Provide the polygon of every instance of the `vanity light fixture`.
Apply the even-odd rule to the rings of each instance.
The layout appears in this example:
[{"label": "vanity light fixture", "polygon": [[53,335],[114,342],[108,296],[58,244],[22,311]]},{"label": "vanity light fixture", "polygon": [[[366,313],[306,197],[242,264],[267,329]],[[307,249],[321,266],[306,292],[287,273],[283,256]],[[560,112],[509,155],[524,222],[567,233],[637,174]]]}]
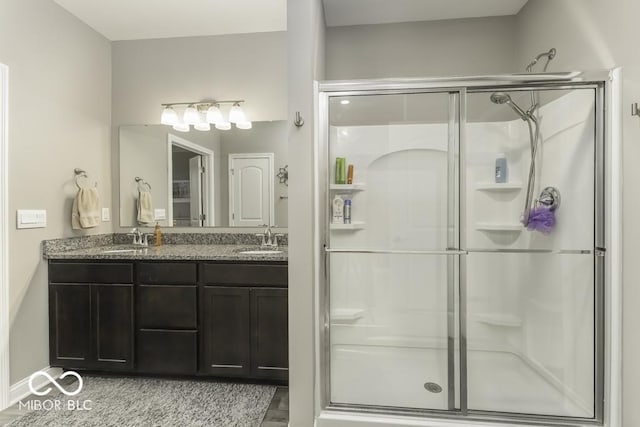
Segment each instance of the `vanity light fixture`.
[{"label": "vanity light fixture", "polygon": [[[229,130],[234,123],[238,129],[252,129],[252,122],[247,118],[240,104],[245,100],[231,100],[229,101],[211,101],[180,103],[171,103],[161,104],[163,109],[160,123],[173,126],[175,130],[183,132],[188,132],[191,124],[197,130],[205,131],[210,130],[212,123],[218,130]],[[227,120],[220,109],[220,105],[231,104]],[[185,106],[182,121],[174,109],[175,106]]]},{"label": "vanity light fixture", "polygon": [[161,123],[165,125],[171,125],[171,126],[175,125],[179,123],[178,115],[172,107],[166,107],[163,111],[161,117]]},{"label": "vanity light fixture", "polygon": [[185,109],[183,119],[184,123],[188,125],[195,125],[199,123],[200,123],[200,116],[198,110],[195,105],[191,104]]}]

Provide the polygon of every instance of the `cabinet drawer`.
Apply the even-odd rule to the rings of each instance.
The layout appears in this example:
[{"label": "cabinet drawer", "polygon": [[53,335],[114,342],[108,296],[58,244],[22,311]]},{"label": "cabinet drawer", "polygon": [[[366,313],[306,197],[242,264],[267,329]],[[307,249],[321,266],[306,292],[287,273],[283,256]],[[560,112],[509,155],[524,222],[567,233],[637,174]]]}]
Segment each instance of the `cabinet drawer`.
[{"label": "cabinet drawer", "polygon": [[144,285],[137,286],[137,302],[138,324],[140,328],[181,329],[197,329],[197,292],[195,286]]},{"label": "cabinet drawer", "polygon": [[146,373],[178,374],[195,375],[197,370],[197,331],[183,331],[151,330],[143,329],[138,331],[137,338],[138,371]]},{"label": "cabinet drawer", "polygon": [[231,264],[224,264],[202,263],[202,280],[204,284],[232,284],[252,286],[286,286],[288,282],[288,269],[287,265],[273,265]]},{"label": "cabinet drawer", "polygon": [[194,285],[197,281],[197,267],[195,263],[171,263],[164,262],[160,263],[140,263],[138,266],[138,283],[152,284],[163,285],[161,284],[176,285],[188,284]]},{"label": "cabinet drawer", "polygon": [[71,262],[55,263],[51,262],[49,266],[49,279],[51,283],[97,283],[108,284],[113,283],[128,284],[133,283],[133,264],[129,263],[77,263]]}]

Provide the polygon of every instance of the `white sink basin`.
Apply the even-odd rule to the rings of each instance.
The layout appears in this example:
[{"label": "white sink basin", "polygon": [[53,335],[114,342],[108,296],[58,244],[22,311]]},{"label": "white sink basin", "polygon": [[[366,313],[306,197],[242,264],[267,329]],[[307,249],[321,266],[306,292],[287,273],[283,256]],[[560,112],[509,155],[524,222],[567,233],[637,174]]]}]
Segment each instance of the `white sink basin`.
[{"label": "white sink basin", "polygon": [[111,250],[105,250],[101,252],[107,254],[114,253],[134,253],[139,250],[137,249],[115,249]]},{"label": "white sink basin", "polygon": [[283,252],[284,251],[278,250],[244,250],[246,251],[242,251],[238,252],[241,254],[252,255],[268,255],[279,254]]}]

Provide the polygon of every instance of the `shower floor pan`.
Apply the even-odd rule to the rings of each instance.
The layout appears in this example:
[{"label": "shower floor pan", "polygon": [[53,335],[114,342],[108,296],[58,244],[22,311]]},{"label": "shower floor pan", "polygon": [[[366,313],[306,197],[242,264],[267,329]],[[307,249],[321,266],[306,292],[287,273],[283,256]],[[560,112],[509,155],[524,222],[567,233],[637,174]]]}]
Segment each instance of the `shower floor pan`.
[{"label": "shower floor pan", "polygon": [[[445,349],[429,348],[367,346],[341,344],[332,346],[331,375],[331,402],[338,404],[369,405],[402,408],[448,410],[447,353]],[[497,412],[587,418],[593,417],[592,404],[573,400],[516,354],[502,351],[469,350],[468,355],[468,405],[470,410],[493,411]],[[442,392],[433,392],[432,383],[442,387]]]}]

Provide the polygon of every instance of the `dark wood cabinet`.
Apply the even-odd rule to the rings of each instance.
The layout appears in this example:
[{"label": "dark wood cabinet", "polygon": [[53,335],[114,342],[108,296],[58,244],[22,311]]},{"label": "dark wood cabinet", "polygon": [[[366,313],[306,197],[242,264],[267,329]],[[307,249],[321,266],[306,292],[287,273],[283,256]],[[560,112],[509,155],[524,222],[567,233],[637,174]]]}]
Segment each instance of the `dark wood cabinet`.
[{"label": "dark wood cabinet", "polygon": [[201,267],[202,284],[201,293],[201,358],[200,373],[207,374],[276,380],[288,380],[288,309],[286,265],[203,263]]},{"label": "dark wood cabinet", "polygon": [[51,366],[75,369],[181,375],[201,375],[286,381],[288,377],[287,263],[264,263],[143,261],[137,262],[56,261],[49,262],[50,360]]},{"label": "dark wood cabinet", "polygon": [[160,373],[190,375],[195,375],[197,371],[197,339],[198,335],[197,282],[197,264],[188,262],[143,262],[138,264],[136,293],[137,321],[136,338],[137,355],[137,371],[144,373]]},{"label": "dark wood cabinet", "polygon": [[250,308],[249,288],[204,286],[202,290],[201,311],[202,341],[201,364],[201,372],[206,374],[247,377],[250,373],[250,344],[247,338],[250,333]]},{"label": "dark wood cabinet", "polygon": [[[51,283],[49,302],[50,328],[50,366],[81,369],[128,370],[133,369],[133,284],[122,265],[99,264],[99,269],[105,276],[97,276],[90,268],[91,264],[73,263],[73,265],[55,263],[50,265],[50,281],[59,280],[69,283]],[[88,280],[104,280],[108,284],[82,282]],[[114,283],[117,279],[128,283]],[[79,266],[77,272],[73,267]]]},{"label": "dark wood cabinet", "polygon": [[258,378],[267,378],[284,380],[288,379],[288,306],[287,289],[263,288],[265,289],[251,289],[251,347],[252,351],[251,362],[251,376]]}]

